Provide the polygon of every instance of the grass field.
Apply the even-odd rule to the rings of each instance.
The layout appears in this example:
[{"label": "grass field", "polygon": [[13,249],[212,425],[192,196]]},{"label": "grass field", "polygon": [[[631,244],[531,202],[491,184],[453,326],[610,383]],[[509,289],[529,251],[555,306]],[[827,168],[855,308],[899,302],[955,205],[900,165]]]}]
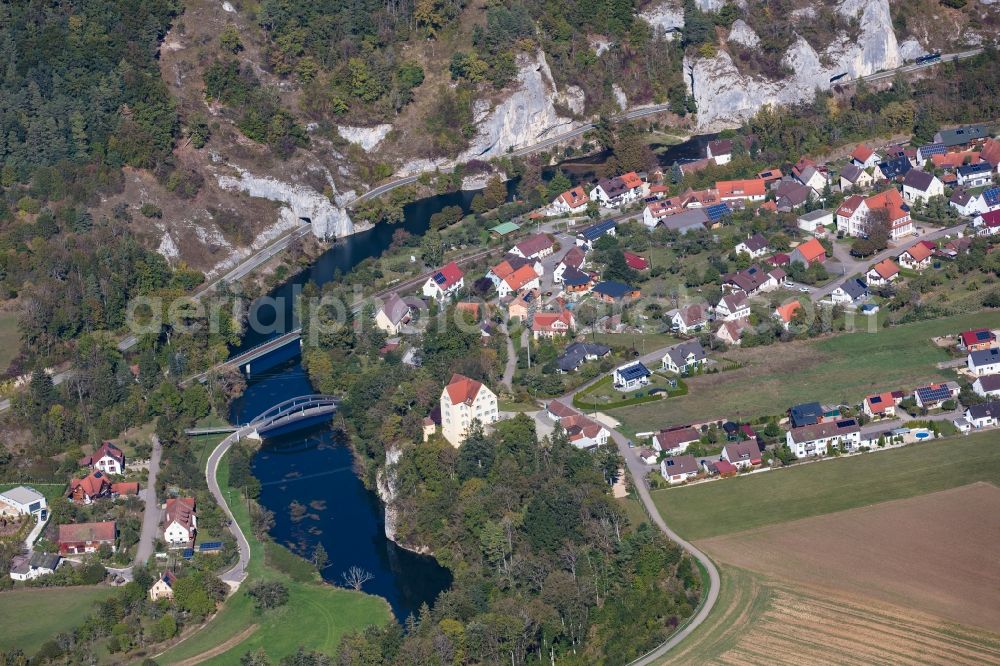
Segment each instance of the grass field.
[{"label": "grass field", "polygon": [[807,401],[858,404],[867,394],[884,390],[911,389],[933,380],[955,378],[954,371],[938,370],[935,363],[948,359],[947,353],[930,342],[932,337],[981,326],[1000,327],[1000,312],[986,311],[898,326],[871,333],[863,332],[834,336],[813,341],[796,342],[727,352],[726,358],[745,363],[745,367],[728,372],[691,378],[688,382],[689,394],[661,402],[627,407],[617,410],[615,415],[623,424],[623,431],[630,434],[700,420],[782,414],[792,405]]},{"label": "grass field", "polygon": [[652,493],[655,504],[667,523],[686,539],[701,539],[769,525],[947,489],[979,481],[997,482],[1000,478],[1000,432],[984,432],[962,437],[911,445],[898,449],[813,463],[710,483],[656,491]]},{"label": "grass field", "polygon": [[661,663],[674,665],[718,663],[775,665],[815,663],[861,664],[920,663],[975,665],[1000,662],[1000,635],[947,622],[900,606],[876,603],[870,600],[832,594],[827,590],[797,584],[790,584],[734,567],[724,567],[721,572],[720,598],[710,617]]},{"label": "grass field", "polygon": [[19,589],[0,593],[0,647],[0,652],[20,647],[28,655],[33,654],[45,641],[55,637],[58,633],[72,631],[93,608],[95,602],[101,601],[111,596],[115,590],[110,587],[87,586],[79,587]]},{"label": "grass field", "polygon": [[[349,631],[389,621],[391,613],[386,601],[378,597],[337,588],[321,583],[317,573],[310,582],[295,581],[291,576],[265,564],[265,545],[250,536],[251,557],[247,579],[240,590],[229,598],[211,622],[183,642],[156,658],[159,664],[178,664],[210,652],[234,637],[244,635],[249,627],[257,624],[257,629],[226,651],[203,662],[207,664],[238,665],[245,652],[264,647],[273,662],[295,651],[299,645],[333,655],[342,636]],[[271,612],[258,613],[243,589],[256,580],[280,580],[288,586],[289,600],[286,606]],[[246,534],[251,535],[249,515],[244,502],[229,502],[235,518]],[[220,487],[228,488],[228,466],[224,459],[217,474]]]}]

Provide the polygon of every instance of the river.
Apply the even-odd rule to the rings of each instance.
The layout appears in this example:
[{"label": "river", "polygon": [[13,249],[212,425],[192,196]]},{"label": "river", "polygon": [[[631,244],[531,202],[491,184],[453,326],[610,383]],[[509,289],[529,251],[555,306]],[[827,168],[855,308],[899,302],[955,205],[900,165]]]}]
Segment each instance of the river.
[{"label": "river", "polygon": [[[275,514],[275,525],[270,534],[276,541],[309,558],[318,543],[322,543],[329,556],[329,564],[323,571],[324,579],[340,585],[342,572],[357,564],[375,576],[363,590],[387,598],[397,619],[403,621],[424,603],[432,605],[438,594],[452,584],[450,572],[430,557],[419,555],[399,547],[384,536],[384,515],[378,497],[355,475],[351,450],[342,437],[325,426],[267,440],[253,461],[253,472],[262,484],[260,503]],[[405,205],[403,222],[397,225],[383,224],[341,240],[321,255],[310,267],[270,293],[276,305],[254,306],[256,319],[265,327],[273,325],[278,317],[283,318],[277,331],[248,331],[234,353],[252,347],[295,327],[292,312],[296,291],[310,281],[320,286],[347,272],[363,260],[381,255],[389,246],[398,227],[419,236],[429,229],[430,216],[448,206],[460,206],[468,213],[475,191],[445,193]],[[246,391],[231,407],[230,422],[243,423],[288,398],[314,392],[298,359],[249,377]],[[662,164],[672,164],[675,159],[690,159],[703,152],[705,137],[695,137],[685,143],[672,146],[658,156]]]}]

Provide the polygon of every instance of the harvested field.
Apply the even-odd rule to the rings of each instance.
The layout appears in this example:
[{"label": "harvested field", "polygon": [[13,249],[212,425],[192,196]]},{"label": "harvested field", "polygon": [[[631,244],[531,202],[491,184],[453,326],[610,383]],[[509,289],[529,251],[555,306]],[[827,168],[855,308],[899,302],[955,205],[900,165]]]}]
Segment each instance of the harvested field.
[{"label": "harvested field", "polygon": [[791,522],[705,540],[698,544],[717,561],[849,597],[857,607],[867,606],[867,600],[897,606],[964,625],[980,627],[1000,634],[1000,568],[997,564],[997,553],[1000,549],[1000,488],[988,483],[976,483],[954,489]]}]

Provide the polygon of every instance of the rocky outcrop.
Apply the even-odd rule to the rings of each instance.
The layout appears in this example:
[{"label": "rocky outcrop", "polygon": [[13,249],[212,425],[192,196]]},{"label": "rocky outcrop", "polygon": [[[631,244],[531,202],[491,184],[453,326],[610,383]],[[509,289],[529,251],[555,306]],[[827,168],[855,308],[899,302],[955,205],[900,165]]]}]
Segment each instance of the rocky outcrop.
[{"label": "rocky outcrop", "polygon": [[358,145],[367,152],[374,150],[394,127],[390,124],[381,124],[373,127],[364,127],[338,126],[337,130],[341,137],[353,144]]},{"label": "rocky outcrop", "polygon": [[242,169],[238,169],[239,177],[224,175],[218,176],[218,182],[221,188],[244,192],[253,197],[259,197],[286,204],[279,213],[282,222],[298,224],[301,219],[311,223],[313,234],[318,238],[326,240],[348,236],[370,227],[370,225],[355,225],[343,207],[345,200],[344,196],[339,198],[336,205],[327,197],[308,186],[288,183],[273,178],[257,177]]},{"label": "rocky outcrop", "polygon": [[782,62],[794,73],[790,78],[778,82],[741,74],[728,54],[721,50],[715,58],[685,59],[684,67],[686,82],[697,103],[698,113],[698,128],[703,131],[713,131],[738,126],[765,105],[790,105],[812,99],[816,89],[828,89],[834,76],[846,73],[845,79],[852,79],[899,67],[904,59],[894,34],[887,0],[844,0],[837,9],[845,17],[859,19],[860,33],[857,41],[849,41],[846,35],[837,39],[820,55],[803,38],[798,38],[785,55]]},{"label": "rocky outcrop", "polygon": [[538,52],[533,59],[521,55],[516,88],[508,97],[494,106],[477,103],[474,108],[474,118],[479,130],[468,148],[456,161],[463,162],[473,159],[483,160],[503,155],[511,148],[524,147],[571,128],[574,122],[557,114],[553,102],[557,92],[549,66],[542,52]]},{"label": "rocky outcrop", "polygon": [[928,53],[928,52],[915,38],[911,37],[899,44],[899,50],[900,56],[904,61],[913,60]]},{"label": "rocky outcrop", "polygon": [[620,86],[613,84],[612,87],[612,91],[616,102],[622,111],[628,110],[628,100],[626,95]]},{"label": "rocky outcrop", "polygon": [[728,37],[728,41],[736,43],[748,48],[757,48],[760,43],[760,39],[751,27],[742,19],[738,19],[733,23]]},{"label": "rocky outcrop", "polygon": [[649,7],[638,15],[651,25],[655,34],[672,40],[674,36],[684,28],[684,12],[682,3],[676,0],[670,0],[661,4]]},{"label": "rocky outcrop", "polygon": [[397,489],[395,471],[395,466],[402,454],[402,450],[395,448],[389,448],[386,452],[386,463],[384,468],[380,468],[376,474],[376,491],[385,508],[385,537],[395,543],[397,536],[398,509],[394,505]]},{"label": "rocky outcrop", "polygon": [[557,103],[566,106],[573,114],[581,114],[585,111],[586,98],[584,90],[578,86],[573,85],[567,87],[564,91],[557,93],[556,98]]}]

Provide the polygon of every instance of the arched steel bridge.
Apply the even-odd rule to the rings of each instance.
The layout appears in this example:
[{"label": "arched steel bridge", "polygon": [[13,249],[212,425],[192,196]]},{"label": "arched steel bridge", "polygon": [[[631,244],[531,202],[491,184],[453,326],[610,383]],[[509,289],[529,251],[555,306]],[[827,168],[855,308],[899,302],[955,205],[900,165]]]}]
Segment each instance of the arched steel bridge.
[{"label": "arched steel bridge", "polygon": [[308,420],[316,420],[327,415],[332,416],[336,411],[340,401],[335,396],[320,394],[310,394],[289,399],[275,405],[243,425],[196,428],[186,429],[186,435],[202,435],[228,433],[237,433],[241,436],[259,438],[269,432]]}]

